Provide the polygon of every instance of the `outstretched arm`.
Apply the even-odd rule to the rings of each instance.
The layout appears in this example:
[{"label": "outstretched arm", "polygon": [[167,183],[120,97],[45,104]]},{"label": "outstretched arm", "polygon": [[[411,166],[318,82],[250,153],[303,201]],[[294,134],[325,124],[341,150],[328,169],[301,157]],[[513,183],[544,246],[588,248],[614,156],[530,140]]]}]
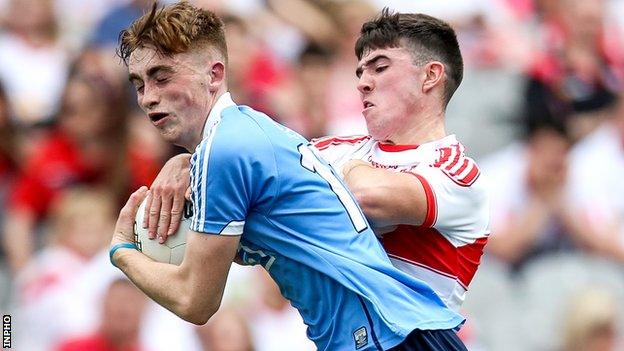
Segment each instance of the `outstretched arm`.
[{"label": "outstretched arm", "polygon": [[[240,236],[224,236],[208,234],[203,234],[192,231],[188,234],[185,256],[182,264],[178,266],[156,262],[135,249],[117,249],[112,258],[113,262],[147,295],[158,303],[183,319],[195,324],[204,324],[219,308],[229,269],[237,250]],[[133,225],[137,210],[141,202],[146,197],[147,188],[143,187],[134,193],[121,211],[117,222],[111,245],[133,242]]]}]

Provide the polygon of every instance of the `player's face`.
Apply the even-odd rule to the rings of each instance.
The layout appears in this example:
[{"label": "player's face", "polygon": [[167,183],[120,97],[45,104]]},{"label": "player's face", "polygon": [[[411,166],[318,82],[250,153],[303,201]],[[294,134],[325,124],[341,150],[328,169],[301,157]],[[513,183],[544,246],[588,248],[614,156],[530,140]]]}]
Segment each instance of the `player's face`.
[{"label": "player's face", "polygon": [[129,72],[129,78],[136,90],[138,103],[143,111],[147,114],[151,122],[155,126],[166,141],[185,147],[190,151],[200,142],[204,121],[210,110],[211,102],[213,97],[209,90],[209,82],[210,78],[206,71],[207,64],[201,64],[199,53],[194,51],[168,56],[161,55],[151,48],[139,48],[132,53],[128,64]]},{"label": "player's face", "polygon": [[412,55],[406,48],[393,48],[375,49],[365,52],[358,64],[356,73],[359,77],[358,88],[363,105],[363,112],[370,135],[375,139],[381,141],[391,140],[395,134],[405,127],[406,122],[422,109],[420,105],[422,86],[425,76],[422,67],[415,65]]}]

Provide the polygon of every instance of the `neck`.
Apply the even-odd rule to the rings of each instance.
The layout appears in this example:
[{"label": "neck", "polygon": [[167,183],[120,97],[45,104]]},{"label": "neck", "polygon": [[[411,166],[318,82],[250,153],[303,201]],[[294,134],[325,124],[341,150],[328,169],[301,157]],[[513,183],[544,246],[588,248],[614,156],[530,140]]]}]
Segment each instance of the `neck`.
[{"label": "neck", "polygon": [[431,111],[427,113],[421,113],[408,119],[411,121],[394,134],[390,136],[386,142],[398,145],[420,145],[431,141],[440,139],[446,136],[446,132],[444,122],[444,113],[443,109],[438,111]]},{"label": "neck", "polygon": [[188,143],[184,143],[184,145],[179,145],[186,149],[190,152],[193,153],[196,147],[200,144],[203,139],[203,135],[205,126],[209,116],[219,98],[228,91],[226,87],[222,87],[213,94],[212,94],[208,103],[209,108],[207,109],[208,111],[203,117],[201,124],[201,128],[197,128],[199,129],[193,133],[193,139]]}]

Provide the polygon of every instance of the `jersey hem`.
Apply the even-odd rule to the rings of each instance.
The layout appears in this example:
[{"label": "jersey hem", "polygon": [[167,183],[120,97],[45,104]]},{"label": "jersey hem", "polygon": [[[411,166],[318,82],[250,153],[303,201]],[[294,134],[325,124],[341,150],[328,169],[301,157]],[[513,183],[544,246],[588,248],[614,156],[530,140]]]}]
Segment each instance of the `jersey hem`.
[{"label": "jersey hem", "polygon": [[[195,226],[191,226],[190,229],[199,233],[214,235],[234,236],[238,236],[243,234],[243,229],[245,222],[244,220],[240,221],[233,220],[226,223],[204,221],[199,223]],[[236,226],[240,226],[240,229],[233,229],[231,224],[235,222],[239,222]],[[227,232],[224,231],[229,228]]]}]

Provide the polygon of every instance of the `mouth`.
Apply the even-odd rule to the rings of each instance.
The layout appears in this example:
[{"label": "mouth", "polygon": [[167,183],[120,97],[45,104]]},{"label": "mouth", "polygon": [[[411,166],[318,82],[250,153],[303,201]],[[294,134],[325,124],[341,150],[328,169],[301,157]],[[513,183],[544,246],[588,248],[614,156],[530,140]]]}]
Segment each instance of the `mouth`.
[{"label": "mouth", "polygon": [[369,108],[374,107],[374,104],[370,102],[365,100],[364,102],[363,100],[363,106],[364,110],[368,110]]},{"label": "mouth", "polygon": [[147,114],[154,125],[157,125],[162,121],[169,115],[168,113],[159,112],[155,112]]}]

